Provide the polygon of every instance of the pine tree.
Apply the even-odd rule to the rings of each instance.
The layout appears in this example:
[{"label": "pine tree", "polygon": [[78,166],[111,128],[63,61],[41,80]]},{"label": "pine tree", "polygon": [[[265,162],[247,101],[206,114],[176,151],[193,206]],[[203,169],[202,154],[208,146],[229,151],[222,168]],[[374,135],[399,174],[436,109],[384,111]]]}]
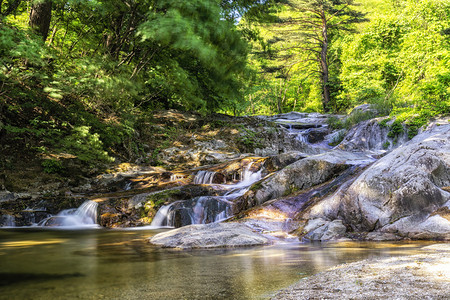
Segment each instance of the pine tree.
[{"label": "pine tree", "polygon": [[317,63],[321,82],[323,108],[326,112],[331,110],[330,83],[330,77],[328,57],[328,52],[331,32],[335,32],[346,30],[351,30],[349,25],[365,21],[364,14],[351,8],[355,5],[354,0],[288,0],[287,4],[300,13],[298,17],[290,19],[289,22],[298,25],[298,32],[301,38],[299,48],[304,51],[310,53],[310,60]]}]

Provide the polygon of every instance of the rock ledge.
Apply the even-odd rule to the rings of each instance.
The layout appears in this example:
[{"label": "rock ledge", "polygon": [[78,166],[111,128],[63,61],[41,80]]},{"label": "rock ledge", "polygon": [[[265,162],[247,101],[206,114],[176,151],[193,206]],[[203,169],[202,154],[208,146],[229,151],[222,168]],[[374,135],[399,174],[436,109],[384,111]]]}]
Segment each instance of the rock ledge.
[{"label": "rock ledge", "polygon": [[254,232],[248,227],[246,225],[234,223],[212,223],[208,224],[197,224],[186,226],[166,232],[160,233],[149,239],[150,243],[166,248],[194,249],[199,248],[209,248],[232,247],[263,245],[268,244],[269,240],[263,236]]}]

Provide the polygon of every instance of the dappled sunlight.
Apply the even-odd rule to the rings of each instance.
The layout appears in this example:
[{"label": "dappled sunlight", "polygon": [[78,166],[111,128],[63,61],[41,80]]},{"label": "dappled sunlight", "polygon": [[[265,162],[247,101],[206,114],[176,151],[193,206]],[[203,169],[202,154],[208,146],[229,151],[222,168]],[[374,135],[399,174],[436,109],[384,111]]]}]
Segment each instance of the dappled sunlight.
[{"label": "dappled sunlight", "polygon": [[26,240],[16,241],[4,242],[0,242],[0,249],[13,248],[25,248],[44,245],[61,244],[67,242],[67,239],[50,239],[46,240]]},{"label": "dappled sunlight", "polygon": [[[439,263],[432,265],[427,265],[423,267],[423,271],[427,274],[427,277],[433,280],[438,281],[449,281],[450,283],[450,258],[447,257],[440,260],[439,259]],[[416,264],[421,264],[418,262],[416,262]]]},{"label": "dappled sunlight", "polygon": [[256,209],[249,212],[247,215],[248,218],[254,218],[258,219],[263,218],[274,220],[286,220],[290,218],[284,213],[271,209],[263,208],[259,208],[261,209]]}]

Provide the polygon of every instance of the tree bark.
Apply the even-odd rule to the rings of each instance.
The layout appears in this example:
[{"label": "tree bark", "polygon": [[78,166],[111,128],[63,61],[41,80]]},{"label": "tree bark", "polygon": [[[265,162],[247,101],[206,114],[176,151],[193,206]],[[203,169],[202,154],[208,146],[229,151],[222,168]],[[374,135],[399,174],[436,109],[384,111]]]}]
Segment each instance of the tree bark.
[{"label": "tree bark", "polygon": [[42,37],[44,42],[47,38],[50,25],[52,13],[52,0],[43,0],[45,1],[34,3],[32,4],[29,20],[29,24],[34,32]]},{"label": "tree bark", "polygon": [[324,111],[326,112],[330,111],[329,105],[330,101],[329,80],[329,73],[327,59],[328,44],[327,23],[325,14],[322,9],[322,42],[320,56],[321,75],[322,87],[322,100]]}]

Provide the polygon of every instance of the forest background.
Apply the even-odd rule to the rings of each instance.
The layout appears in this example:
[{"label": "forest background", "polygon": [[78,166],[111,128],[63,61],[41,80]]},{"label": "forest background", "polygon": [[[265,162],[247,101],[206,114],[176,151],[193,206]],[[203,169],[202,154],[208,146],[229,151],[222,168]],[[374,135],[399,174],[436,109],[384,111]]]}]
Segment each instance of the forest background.
[{"label": "forest background", "polygon": [[[164,109],[194,111],[204,114],[223,113],[237,116],[280,113],[288,111],[346,113],[359,104],[371,103],[379,115],[391,117],[408,126],[411,138],[430,118],[450,113],[450,0],[362,0],[358,3],[347,0],[301,0],[297,1],[221,0],[0,0],[0,136],[2,157],[0,164],[3,169],[12,168],[15,160],[23,160],[22,154],[41,157],[40,162],[46,172],[58,172],[62,167],[58,158],[68,155],[89,166],[112,162],[114,157],[128,162],[148,150],[156,153],[165,145],[156,145],[144,150],[139,136],[152,124],[152,112]],[[154,128],[169,140],[174,128]],[[332,126],[352,126],[336,122]]]}]

